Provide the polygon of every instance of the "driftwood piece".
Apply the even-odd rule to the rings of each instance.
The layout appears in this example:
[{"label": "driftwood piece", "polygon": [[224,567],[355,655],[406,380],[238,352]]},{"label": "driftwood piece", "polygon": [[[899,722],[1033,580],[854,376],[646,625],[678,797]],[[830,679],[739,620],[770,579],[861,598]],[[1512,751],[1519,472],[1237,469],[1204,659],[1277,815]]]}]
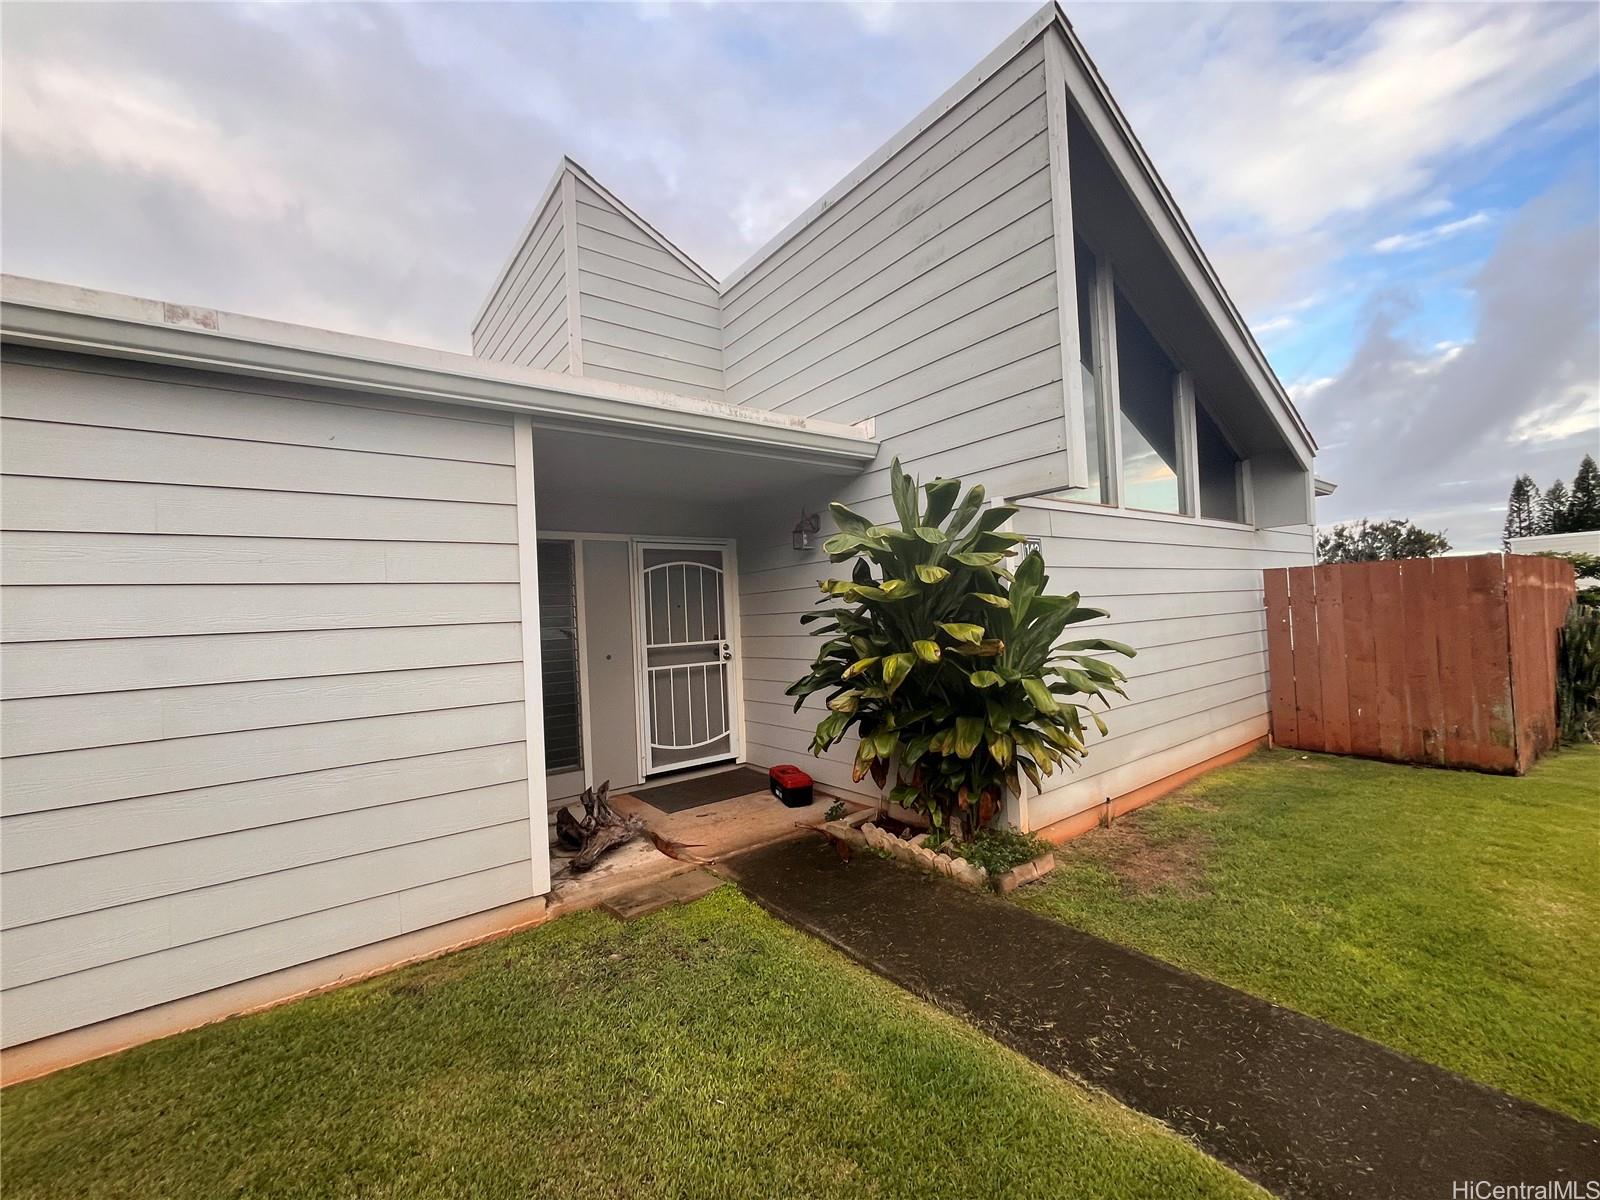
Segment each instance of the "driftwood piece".
[{"label": "driftwood piece", "polygon": [[580,799],[584,809],[584,816],[580,819],[573,815],[569,807],[559,811],[556,822],[558,842],[577,852],[568,866],[573,873],[582,873],[592,869],[607,852],[630,841],[644,832],[644,826],[635,818],[617,813],[608,803],[609,779],[597,788],[586,788]]}]

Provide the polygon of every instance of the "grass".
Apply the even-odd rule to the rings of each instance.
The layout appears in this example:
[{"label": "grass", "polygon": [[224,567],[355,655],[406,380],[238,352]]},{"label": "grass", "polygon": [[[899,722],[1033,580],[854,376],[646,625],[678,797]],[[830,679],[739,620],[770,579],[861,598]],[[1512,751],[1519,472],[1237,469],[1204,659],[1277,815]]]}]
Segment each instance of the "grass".
[{"label": "grass", "polygon": [[971,841],[964,843],[947,843],[943,849],[948,853],[962,857],[987,871],[991,877],[998,876],[1025,862],[1029,862],[1050,850],[1051,846],[1038,837],[1013,830],[991,828],[979,832]]},{"label": "grass", "polygon": [[1017,900],[1045,914],[1592,1123],[1600,1119],[1600,748],[1584,747],[1553,754],[1520,779],[1276,751],[1260,753],[1058,851],[1058,869],[1040,885],[1018,891]]},{"label": "grass", "polygon": [[1261,1196],[1261,1192],[1153,1122],[1042,1070],[768,917],[728,887],[696,903],[626,925],[589,913],[327,995],[169,1039],[0,1092],[7,1197],[348,1196],[1063,1196]]}]

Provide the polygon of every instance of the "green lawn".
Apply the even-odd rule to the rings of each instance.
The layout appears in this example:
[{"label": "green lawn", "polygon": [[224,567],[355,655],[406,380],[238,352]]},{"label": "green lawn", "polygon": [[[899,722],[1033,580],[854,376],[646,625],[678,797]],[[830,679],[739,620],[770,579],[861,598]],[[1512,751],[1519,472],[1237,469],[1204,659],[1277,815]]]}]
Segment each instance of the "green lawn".
[{"label": "green lawn", "polygon": [[6,1197],[487,1196],[1261,1196],[1254,1188],[1164,1129],[1102,1096],[1056,1078],[775,921],[725,887],[700,901],[627,925],[590,913],[344,990],[177,1037],[0,1093]]},{"label": "green lawn", "polygon": [[1588,747],[1553,754],[1522,779],[1392,765],[1288,751],[1260,752],[1059,851],[1060,867],[1044,882],[1016,893],[1018,901],[1045,914],[1593,1123],[1600,1123],[1600,748]]}]

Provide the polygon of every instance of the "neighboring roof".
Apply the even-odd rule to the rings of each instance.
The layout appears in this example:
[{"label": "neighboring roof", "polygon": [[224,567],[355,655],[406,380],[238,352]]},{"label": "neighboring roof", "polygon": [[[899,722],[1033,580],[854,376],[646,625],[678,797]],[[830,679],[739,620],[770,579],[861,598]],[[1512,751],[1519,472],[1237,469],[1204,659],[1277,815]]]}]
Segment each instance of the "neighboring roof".
[{"label": "neighboring roof", "polygon": [[877,455],[877,444],[859,428],[600,380],[493,362],[470,356],[240,315],[7,275],[0,277],[0,342],[377,394],[531,414],[539,426],[590,432],[604,431],[671,444],[721,447],[734,452],[810,463],[825,471],[858,472]]},{"label": "neighboring roof", "polygon": [[1555,552],[1574,552],[1600,556],[1600,529],[1576,532],[1536,535],[1508,538],[1508,545],[1513,553],[1529,554]]},{"label": "neighboring roof", "polygon": [[1314,488],[1316,497],[1322,497],[1334,494],[1338,488],[1338,484],[1321,478],[1314,478]]}]

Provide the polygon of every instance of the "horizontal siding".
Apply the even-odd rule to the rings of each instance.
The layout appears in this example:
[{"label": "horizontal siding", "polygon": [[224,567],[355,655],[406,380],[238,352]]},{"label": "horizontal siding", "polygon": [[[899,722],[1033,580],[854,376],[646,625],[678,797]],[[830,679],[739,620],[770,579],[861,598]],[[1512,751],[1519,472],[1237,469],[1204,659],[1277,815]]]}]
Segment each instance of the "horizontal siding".
[{"label": "horizontal siding", "polygon": [[[1128,676],[1127,699],[1115,699],[1106,715],[1109,736],[1091,738],[1089,758],[1072,773],[1049,780],[1045,795],[1029,798],[1027,820],[1034,829],[1163,777],[1264,733],[1267,707],[1266,650],[1261,575],[1264,568],[1311,562],[1310,531],[1267,531],[1178,519],[1152,519],[1096,507],[1025,502],[1013,526],[1042,537],[1053,593],[1080,592],[1085,604],[1107,609],[1109,617],[1073,627],[1074,637],[1100,636],[1126,642],[1140,651],[1133,660],[1117,660]],[[768,537],[741,547],[741,629],[748,738],[752,761],[765,764],[803,759],[821,783],[867,795],[871,783],[851,783],[849,745],[818,761],[809,757],[809,732],[825,713],[815,698],[796,715],[782,690],[805,673],[818,643],[798,621],[815,607],[818,580],[838,571],[818,554],[803,556]],[[891,520],[887,499],[867,496],[859,506],[871,519]]]},{"label": "horizontal siding", "polygon": [[722,340],[719,298],[716,289],[581,179],[575,182],[580,323],[584,374],[688,395],[722,397]]},{"label": "horizontal siding", "polygon": [[[893,456],[921,479],[954,474],[1000,495],[1054,486],[1065,479],[1064,407],[1042,49],[1036,44],[1008,63],[729,289],[723,300],[725,369],[729,400],[786,413],[848,423],[870,420],[883,450],[876,465],[844,486],[803,498],[812,512],[837,498],[873,519],[888,519],[888,463]],[[749,755],[758,764],[804,759],[820,783],[864,794],[872,785],[852,783],[849,745],[820,760],[809,759],[810,731],[823,712],[813,704],[795,715],[781,688],[802,675],[817,645],[798,622],[818,598],[815,581],[831,572],[821,554],[801,555],[771,539],[782,513],[751,514],[741,546],[741,623]]]},{"label": "horizontal siding", "polygon": [[1075,771],[1048,781],[1045,793],[1029,800],[1028,824],[1037,829],[1155,781],[1265,733],[1268,693],[1262,577],[1265,568],[1311,563],[1313,546],[1310,531],[1262,531],[1173,519],[1144,519],[1087,507],[1061,505],[1032,508],[1024,515],[1049,526],[1042,542],[1054,583],[1082,589],[1085,602],[1108,609],[1109,618],[1077,627],[1086,636],[1104,636],[1130,643],[1140,654],[1122,665],[1129,676],[1127,700],[1115,700],[1106,716],[1109,735],[1091,739],[1089,756]]},{"label": "horizontal siding", "polygon": [[537,215],[522,245],[518,249],[472,333],[473,354],[486,359],[563,372],[570,370],[567,319],[567,282],[561,188],[553,189],[544,209]]},{"label": "horizontal siding", "polygon": [[509,417],[282,387],[36,353],[5,365],[0,533],[0,748],[6,785],[0,803],[0,1003],[7,1046],[273,971],[529,896],[532,888],[513,438]]}]

